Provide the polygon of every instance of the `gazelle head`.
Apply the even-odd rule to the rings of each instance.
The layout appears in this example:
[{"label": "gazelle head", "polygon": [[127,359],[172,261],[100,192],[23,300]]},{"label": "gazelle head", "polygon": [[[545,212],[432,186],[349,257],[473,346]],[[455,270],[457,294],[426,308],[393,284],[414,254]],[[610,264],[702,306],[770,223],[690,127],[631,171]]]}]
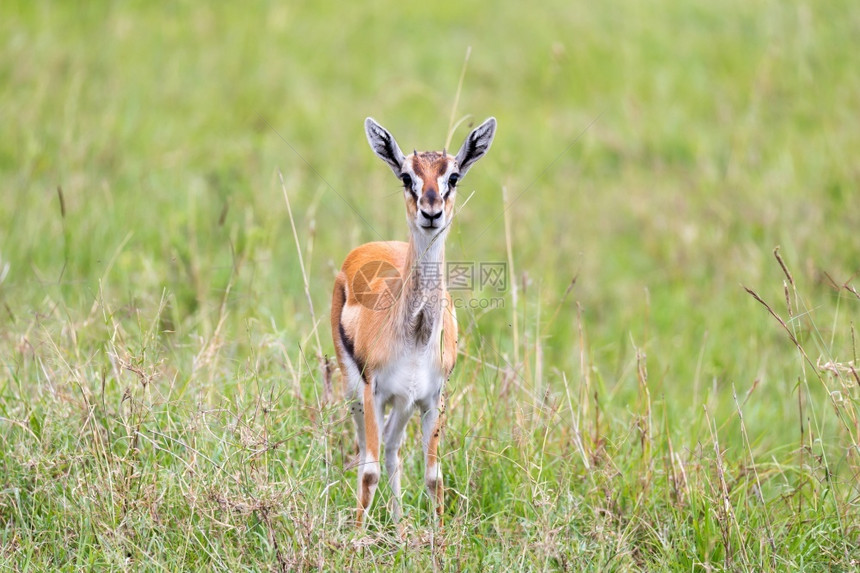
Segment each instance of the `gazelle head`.
[{"label": "gazelle head", "polygon": [[369,116],[365,122],[365,130],[371,147],[377,155],[389,165],[394,173],[403,182],[408,222],[413,234],[435,235],[447,229],[452,217],[457,185],[473,164],[488,151],[495,135],[496,121],[492,116],[469,134],[456,156],[434,151],[418,152],[405,156],[392,135]]}]

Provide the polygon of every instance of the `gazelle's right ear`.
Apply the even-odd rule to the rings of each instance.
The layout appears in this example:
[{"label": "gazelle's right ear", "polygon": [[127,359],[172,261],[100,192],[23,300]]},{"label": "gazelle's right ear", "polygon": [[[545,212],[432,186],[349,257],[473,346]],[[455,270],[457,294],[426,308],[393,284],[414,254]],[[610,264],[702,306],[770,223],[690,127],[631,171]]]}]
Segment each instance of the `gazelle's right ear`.
[{"label": "gazelle's right ear", "polygon": [[365,129],[368,141],[374,152],[390,166],[395,175],[400,176],[405,157],[394,138],[387,130],[380,125],[372,118],[368,117],[365,121]]}]

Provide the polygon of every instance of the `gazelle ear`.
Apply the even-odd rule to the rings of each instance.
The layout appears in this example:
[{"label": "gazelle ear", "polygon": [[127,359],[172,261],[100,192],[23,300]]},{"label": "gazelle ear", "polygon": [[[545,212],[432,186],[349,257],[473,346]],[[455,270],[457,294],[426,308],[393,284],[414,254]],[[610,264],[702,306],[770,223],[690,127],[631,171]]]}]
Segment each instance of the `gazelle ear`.
[{"label": "gazelle ear", "polygon": [[464,142],[456,157],[460,176],[465,175],[469,168],[489,150],[495,134],[496,128],[496,118],[490,117],[471,132]]},{"label": "gazelle ear", "polygon": [[396,141],[392,135],[372,118],[368,117],[365,121],[365,129],[367,138],[370,145],[374,152],[390,166],[395,175],[400,176],[403,162],[405,158]]}]

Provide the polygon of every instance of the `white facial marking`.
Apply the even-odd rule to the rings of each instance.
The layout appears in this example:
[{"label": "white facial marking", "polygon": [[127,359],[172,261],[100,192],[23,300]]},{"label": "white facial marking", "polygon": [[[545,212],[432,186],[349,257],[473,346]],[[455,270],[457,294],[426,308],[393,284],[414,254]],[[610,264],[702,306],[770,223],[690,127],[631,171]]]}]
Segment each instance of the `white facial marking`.
[{"label": "white facial marking", "polygon": [[448,199],[448,193],[456,190],[450,188],[448,183],[451,175],[455,172],[455,162],[449,159],[447,168],[444,174],[439,177],[437,181],[440,192],[440,196],[444,199]]}]

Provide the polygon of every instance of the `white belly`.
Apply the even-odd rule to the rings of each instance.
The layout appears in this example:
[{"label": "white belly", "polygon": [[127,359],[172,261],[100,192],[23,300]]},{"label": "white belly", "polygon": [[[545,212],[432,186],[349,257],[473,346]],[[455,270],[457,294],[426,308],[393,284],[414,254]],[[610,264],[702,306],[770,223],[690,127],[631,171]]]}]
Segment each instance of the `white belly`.
[{"label": "white belly", "polygon": [[399,405],[409,407],[416,404],[428,404],[435,399],[442,387],[445,378],[437,355],[429,345],[422,349],[411,348],[398,354],[390,364],[376,373],[376,390],[382,403],[392,401]]}]

